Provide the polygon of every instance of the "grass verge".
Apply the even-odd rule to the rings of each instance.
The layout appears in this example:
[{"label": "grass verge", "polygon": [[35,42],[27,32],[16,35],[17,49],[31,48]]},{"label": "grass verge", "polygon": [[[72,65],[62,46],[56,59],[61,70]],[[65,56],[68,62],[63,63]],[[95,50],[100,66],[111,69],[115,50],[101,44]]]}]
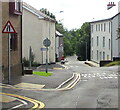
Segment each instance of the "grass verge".
[{"label": "grass verge", "polygon": [[44,72],[34,71],[33,74],[41,76],[47,76],[45,77],[52,76],[52,73],[48,73]]},{"label": "grass verge", "polygon": [[111,66],[120,65],[120,61],[114,61],[110,63],[105,65],[107,67]]}]

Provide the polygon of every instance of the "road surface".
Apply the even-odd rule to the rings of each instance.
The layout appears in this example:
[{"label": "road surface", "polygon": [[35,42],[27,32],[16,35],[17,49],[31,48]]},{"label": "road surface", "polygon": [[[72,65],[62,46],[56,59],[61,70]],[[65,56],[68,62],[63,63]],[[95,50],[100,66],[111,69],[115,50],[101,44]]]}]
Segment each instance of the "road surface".
[{"label": "road surface", "polygon": [[[9,89],[9,93],[17,94],[20,95],[28,97],[41,101],[45,104],[45,108],[118,108],[118,68],[117,66],[111,67],[91,67],[85,64],[84,65],[84,61],[77,61],[77,60],[76,56],[72,56],[67,58],[68,61],[64,66],[67,68],[63,70],[59,70],[59,71],[64,72],[78,73],[81,75],[81,79],[75,87],[70,90],[66,91],[40,91],[22,90],[15,90]],[[3,92],[8,92],[8,90],[7,89],[3,89]],[[29,103],[29,104],[30,105],[25,107],[30,107],[33,105]]]}]

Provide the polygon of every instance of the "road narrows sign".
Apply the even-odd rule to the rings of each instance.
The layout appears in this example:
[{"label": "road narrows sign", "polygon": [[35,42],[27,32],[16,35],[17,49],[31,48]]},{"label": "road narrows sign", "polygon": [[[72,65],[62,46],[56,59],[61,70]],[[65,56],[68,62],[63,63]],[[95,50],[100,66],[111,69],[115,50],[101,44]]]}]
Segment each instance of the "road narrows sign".
[{"label": "road narrows sign", "polygon": [[10,21],[8,21],[2,31],[2,33],[16,33],[16,32]]}]

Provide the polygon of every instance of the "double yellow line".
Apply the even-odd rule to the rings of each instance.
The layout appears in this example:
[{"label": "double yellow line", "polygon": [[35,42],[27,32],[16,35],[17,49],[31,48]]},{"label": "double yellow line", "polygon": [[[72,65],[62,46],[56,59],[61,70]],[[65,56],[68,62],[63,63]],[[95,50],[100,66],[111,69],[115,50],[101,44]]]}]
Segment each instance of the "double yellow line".
[{"label": "double yellow line", "polygon": [[40,109],[44,108],[45,104],[37,100],[26,97],[18,95],[13,94],[3,93],[0,92],[0,94],[9,96],[21,99],[28,101],[34,104],[34,106],[28,110],[36,109]]}]

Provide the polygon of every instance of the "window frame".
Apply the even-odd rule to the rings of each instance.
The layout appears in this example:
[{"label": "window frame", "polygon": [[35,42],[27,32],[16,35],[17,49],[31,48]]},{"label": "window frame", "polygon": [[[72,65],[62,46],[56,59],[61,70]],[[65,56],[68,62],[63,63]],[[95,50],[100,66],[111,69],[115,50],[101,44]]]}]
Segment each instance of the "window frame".
[{"label": "window frame", "polygon": [[104,33],[106,30],[106,23],[104,23]]},{"label": "window frame", "polygon": [[105,37],[103,37],[103,47],[105,47]]},{"label": "window frame", "polygon": [[105,52],[103,52],[103,60],[105,60]]},{"label": "window frame", "polygon": [[17,33],[12,33],[10,39],[10,50],[13,51],[17,51],[18,47],[18,40]]},{"label": "window frame", "polygon": [[97,60],[99,60],[99,51],[97,49]]},{"label": "window frame", "polygon": [[97,46],[99,46],[99,36],[97,36]]},{"label": "window frame", "polygon": [[109,38],[109,51],[111,48],[111,40]]},{"label": "window frame", "polygon": [[21,15],[22,15],[23,8],[22,7],[22,0],[14,0],[10,2],[9,1],[10,13],[10,14]]}]

